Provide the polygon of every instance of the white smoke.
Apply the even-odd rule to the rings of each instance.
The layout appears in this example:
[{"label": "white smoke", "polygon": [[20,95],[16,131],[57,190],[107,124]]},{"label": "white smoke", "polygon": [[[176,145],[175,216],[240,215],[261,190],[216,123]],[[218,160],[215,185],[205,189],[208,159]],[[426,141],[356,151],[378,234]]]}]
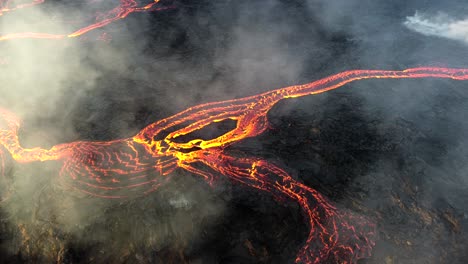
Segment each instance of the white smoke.
[{"label": "white smoke", "polygon": [[436,15],[432,16],[427,15],[416,12],[414,16],[409,16],[404,23],[405,26],[411,30],[418,32],[427,36],[433,36],[445,38],[460,41],[468,45],[468,18],[463,19],[459,20],[454,19],[444,13],[440,13]]}]

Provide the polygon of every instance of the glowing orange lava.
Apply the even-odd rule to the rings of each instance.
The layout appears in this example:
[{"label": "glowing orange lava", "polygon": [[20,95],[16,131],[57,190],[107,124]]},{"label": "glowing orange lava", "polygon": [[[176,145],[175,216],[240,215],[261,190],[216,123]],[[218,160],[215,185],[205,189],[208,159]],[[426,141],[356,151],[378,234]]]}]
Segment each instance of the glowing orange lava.
[{"label": "glowing orange lava", "polygon": [[2,15],[5,13],[14,11],[20,9],[37,5],[44,3],[44,0],[34,0],[30,2],[22,3],[15,3],[18,1],[10,0],[0,0],[0,15]]},{"label": "glowing orange lava", "polygon": [[[57,145],[49,149],[36,148],[28,149],[21,147],[18,137],[20,122],[16,116],[7,110],[0,110],[3,125],[0,131],[0,143],[16,161],[22,163],[39,161],[43,162],[55,160],[63,164],[59,173],[61,179],[68,179],[72,187],[88,194],[106,198],[119,198],[155,191],[172,176],[175,169],[181,168],[203,177],[211,185],[219,176],[225,176],[233,181],[270,193],[280,200],[289,199],[298,203],[302,209],[310,227],[310,231],[304,246],[297,255],[296,263],[318,263],[331,258],[341,263],[355,263],[358,259],[370,256],[376,236],[375,225],[366,218],[336,208],[324,197],[315,190],[295,180],[286,172],[277,166],[259,158],[236,157],[226,151],[226,147],[245,138],[257,136],[268,128],[267,112],[280,100],[320,93],[334,89],[356,80],[378,78],[446,78],[456,80],[468,80],[468,69],[428,68],[414,68],[401,71],[366,70],[353,70],[340,73],[311,83],[283,88],[244,98],[198,105],[149,125],[133,137],[105,142],[75,142]],[[210,140],[194,139],[184,143],[176,138],[199,130],[215,122],[219,122],[228,119],[238,122],[235,128],[220,136]],[[0,151],[1,164],[0,172],[3,172],[3,155]]]},{"label": "glowing orange lava", "polygon": [[[75,31],[68,34],[56,34],[33,32],[12,33],[10,34],[0,35],[0,41],[29,38],[44,39],[58,39],[78,37],[88,32],[108,25],[118,20],[126,18],[129,14],[137,12],[151,12],[166,9],[171,7],[159,7],[156,5],[162,1],[160,0],[155,0],[149,3],[142,4],[135,0],[120,0],[120,4],[112,9],[103,14],[100,14],[96,17],[94,22]],[[45,0],[34,0],[31,2],[14,4],[18,1],[10,0],[0,0],[0,16],[16,10],[34,6],[44,3]]]}]

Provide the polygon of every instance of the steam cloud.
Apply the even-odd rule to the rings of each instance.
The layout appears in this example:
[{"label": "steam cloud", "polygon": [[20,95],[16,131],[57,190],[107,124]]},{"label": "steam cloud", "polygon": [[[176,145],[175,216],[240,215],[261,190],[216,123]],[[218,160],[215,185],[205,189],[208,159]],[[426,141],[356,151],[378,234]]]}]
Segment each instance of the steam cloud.
[{"label": "steam cloud", "polygon": [[427,15],[416,12],[415,15],[407,17],[407,20],[404,22],[405,26],[414,31],[428,36],[433,36],[445,38],[460,41],[468,45],[468,19],[455,20],[448,15],[443,13],[439,13],[438,15],[432,16]]}]

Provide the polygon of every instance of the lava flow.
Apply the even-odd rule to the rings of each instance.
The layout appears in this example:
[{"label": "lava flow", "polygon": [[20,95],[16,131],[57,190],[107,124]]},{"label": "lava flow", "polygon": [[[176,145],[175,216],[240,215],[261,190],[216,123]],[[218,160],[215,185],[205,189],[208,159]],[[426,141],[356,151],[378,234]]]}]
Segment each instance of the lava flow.
[{"label": "lava flow", "polygon": [[[155,191],[172,176],[175,169],[181,168],[200,176],[211,185],[220,177],[224,176],[235,182],[268,192],[280,201],[289,199],[299,204],[310,228],[306,242],[296,257],[296,263],[319,263],[329,259],[341,263],[356,263],[358,259],[370,256],[376,237],[375,224],[366,218],[337,208],[315,190],[295,180],[285,171],[277,166],[259,158],[249,157],[236,157],[229,153],[226,147],[243,139],[259,135],[268,128],[267,113],[279,100],[316,94],[335,89],[356,80],[378,78],[446,78],[456,80],[468,80],[468,69],[428,68],[414,68],[401,71],[366,70],[353,70],[340,73],[311,83],[283,88],[244,98],[203,104],[189,108],[179,113],[149,125],[133,137],[105,142],[75,142],[57,145],[49,149],[37,148],[28,149],[21,147],[18,136],[20,121],[15,115],[6,110],[0,110],[1,120],[0,143],[13,159],[20,163],[40,161],[44,162],[54,160],[62,165],[58,175],[74,188],[88,194],[106,198],[120,198]],[[183,136],[200,130],[209,125],[224,120],[234,120],[236,124],[235,128],[220,136],[208,140],[196,139],[183,141]]]},{"label": "lava flow", "polygon": [[[80,28],[68,34],[57,34],[33,32],[12,33],[10,34],[0,35],[0,41],[15,39],[29,38],[44,39],[60,39],[77,37],[96,29],[110,24],[118,20],[126,18],[129,14],[137,12],[152,12],[170,8],[166,6],[157,6],[162,0],[155,0],[148,3],[140,3],[136,0],[120,0],[120,4],[104,13],[99,13],[94,17],[94,22],[86,26]],[[15,4],[16,1],[10,0],[0,0],[0,16],[5,15],[11,12],[41,4],[43,4],[45,0],[32,0],[32,2]]]}]

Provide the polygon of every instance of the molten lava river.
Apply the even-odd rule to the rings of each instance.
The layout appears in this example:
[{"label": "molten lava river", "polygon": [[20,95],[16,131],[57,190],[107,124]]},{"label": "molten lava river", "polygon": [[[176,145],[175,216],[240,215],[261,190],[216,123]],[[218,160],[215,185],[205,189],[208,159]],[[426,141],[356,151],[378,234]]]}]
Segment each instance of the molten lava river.
[{"label": "molten lava river", "polygon": [[[247,138],[258,136],[268,128],[267,112],[280,100],[321,93],[341,87],[350,82],[363,79],[380,78],[447,78],[457,80],[468,80],[468,69],[432,68],[414,68],[401,71],[369,70],[353,70],[340,73],[311,83],[283,88],[244,98],[204,104],[192,107],[174,115],[150,124],[133,137],[103,142],[75,142],[57,145],[49,149],[35,148],[22,148],[18,138],[20,120],[12,113],[5,109],[1,110],[3,125],[0,131],[0,143],[17,163],[60,161],[62,165],[58,175],[69,183],[74,189],[97,197],[115,199],[157,191],[170,179],[174,170],[181,168],[200,176],[211,185],[221,176],[227,177],[234,182],[267,192],[281,200],[289,199],[300,205],[310,230],[307,239],[297,255],[296,263],[319,263],[331,257],[341,260],[345,263],[355,263],[359,259],[369,256],[374,245],[376,236],[375,224],[369,219],[338,209],[325,197],[313,189],[295,180],[281,168],[262,159],[245,157],[237,157],[227,152],[226,147]],[[210,140],[194,139],[185,142],[177,139],[213,124],[225,120],[234,120],[236,124],[235,128],[222,135]]]},{"label": "molten lava river", "polygon": [[[56,145],[49,149],[22,147],[18,134],[21,123],[18,117],[7,109],[0,109],[0,146],[0,172],[4,174],[5,160],[9,154],[16,163],[49,162],[54,161],[59,163],[61,167],[57,174],[70,188],[99,198],[116,199],[138,196],[157,191],[174,176],[175,169],[183,169],[201,177],[211,186],[223,176],[236,183],[269,193],[280,201],[288,200],[297,203],[301,208],[309,233],[295,259],[296,263],[318,264],[328,259],[341,260],[341,263],[355,263],[360,259],[370,256],[376,240],[376,224],[370,219],[338,208],[324,196],[312,188],[296,180],[279,166],[260,158],[236,155],[228,151],[227,147],[240,141],[260,135],[269,128],[267,115],[274,105],[284,99],[301,97],[321,93],[339,88],[351,82],[366,79],[441,78],[457,80],[468,80],[468,69],[420,67],[403,70],[349,70],[310,83],[282,88],[244,98],[196,105],[178,113],[150,124],[134,136],[110,141],[80,141]],[[126,17],[133,12],[150,12],[171,8],[171,6],[159,6],[158,0],[143,5],[133,0],[121,0],[120,4],[105,13],[99,14],[92,23],[65,34],[30,32],[11,33],[0,36],[0,41],[29,38],[61,39],[77,37]],[[236,126],[229,131],[212,139],[182,139],[217,122],[234,121]],[[37,0],[22,3],[6,0],[0,0],[0,15],[8,16],[12,11],[42,4],[45,0]]]}]

